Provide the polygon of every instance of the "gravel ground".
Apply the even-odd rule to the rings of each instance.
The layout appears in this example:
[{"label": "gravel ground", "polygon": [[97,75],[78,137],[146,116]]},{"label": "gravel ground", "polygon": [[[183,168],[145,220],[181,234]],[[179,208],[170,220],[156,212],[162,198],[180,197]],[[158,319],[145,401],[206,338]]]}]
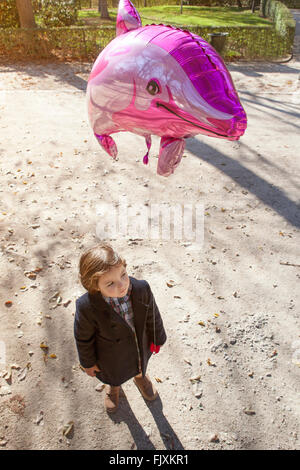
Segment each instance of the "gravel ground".
[{"label": "gravel ground", "polygon": [[[299,300],[300,261],[299,256],[299,158],[295,158],[299,147],[299,61],[297,54],[286,64],[236,63],[229,67],[250,122],[245,135],[239,142],[227,142],[202,136],[188,140],[185,156],[174,174],[167,179],[156,174],[158,139],[154,139],[149,165],[142,164],[145,147],[143,138],[126,133],[116,135],[120,156],[116,162],[104,154],[93,137],[87,121],[84,91],[91,64],[7,64],[0,66],[0,115],[1,241],[0,264],[1,271],[0,346],[0,447],[4,449],[300,449],[299,369],[300,361]],[[100,381],[89,377],[80,369],[73,337],[74,300],[84,292],[76,276],[80,254],[99,240],[100,213],[106,203],[117,209],[121,198],[144,211],[156,202],[202,204],[204,209],[204,238],[202,246],[186,238],[179,240],[161,240],[119,237],[111,242],[127,259],[129,274],[150,283],[165,324],[168,340],[157,356],[151,358],[148,371],[159,392],[159,399],[149,404],[145,402],[131,381],[124,383],[119,412],[112,416],[106,415],[103,404],[104,392],[96,389]]]}]

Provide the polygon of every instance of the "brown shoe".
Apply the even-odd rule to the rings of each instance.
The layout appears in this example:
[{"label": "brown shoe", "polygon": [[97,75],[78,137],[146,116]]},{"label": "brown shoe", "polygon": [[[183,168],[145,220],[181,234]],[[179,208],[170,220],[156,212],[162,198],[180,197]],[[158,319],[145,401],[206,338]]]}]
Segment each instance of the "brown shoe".
[{"label": "brown shoe", "polygon": [[105,396],[105,407],[107,412],[109,413],[113,413],[117,411],[119,402],[119,396],[120,386],[112,386],[108,385],[107,388]]},{"label": "brown shoe", "polygon": [[146,377],[137,377],[139,376],[134,377],[133,381],[140,391],[143,397],[147,400],[152,401],[156,399],[158,395],[158,393],[152,383],[148,375],[144,376]]}]

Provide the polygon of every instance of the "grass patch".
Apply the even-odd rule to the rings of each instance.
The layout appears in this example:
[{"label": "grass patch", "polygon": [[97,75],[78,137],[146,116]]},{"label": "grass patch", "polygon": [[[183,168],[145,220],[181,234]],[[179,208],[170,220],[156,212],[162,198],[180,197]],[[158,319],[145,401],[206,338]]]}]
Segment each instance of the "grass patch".
[{"label": "grass patch", "polygon": [[[259,12],[252,14],[251,10],[241,9],[237,7],[209,7],[187,6],[183,6],[183,14],[180,14],[180,7],[173,5],[142,8],[138,10],[142,20],[143,25],[149,24],[149,22],[160,22],[168,24],[203,26],[243,26],[252,25],[257,26],[270,25],[271,20],[259,17]],[[106,24],[111,23],[116,24],[117,9],[109,9],[109,13],[111,17],[111,21],[101,20],[99,11],[95,10],[79,10],[78,17],[81,24]]]},{"label": "grass patch", "polygon": [[100,25],[102,24],[107,25],[111,25],[115,26],[116,22],[117,14],[117,9],[109,10],[110,20],[101,19],[100,14],[97,10],[93,10],[89,9],[90,10],[79,10],[78,13],[78,23],[76,24],[85,25]]},{"label": "grass patch", "polygon": [[184,13],[180,14],[180,7],[176,6],[158,6],[160,7],[144,8],[138,9],[144,25],[147,19],[153,19],[172,24],[203,26],[234,26],[257,25],[255,26],[270,24],[270,20],[259,17],[258,11],[252,14],[251,10],[240,9],[237,7],[195,7],[191,6],[182,8]]}]

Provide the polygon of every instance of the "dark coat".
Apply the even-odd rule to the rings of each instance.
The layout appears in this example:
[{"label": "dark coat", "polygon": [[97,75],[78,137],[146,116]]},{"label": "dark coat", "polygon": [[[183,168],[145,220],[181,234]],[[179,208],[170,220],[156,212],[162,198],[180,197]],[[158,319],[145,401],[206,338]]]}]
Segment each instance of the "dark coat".
[{"label": "dark coat", "polygon": [[[100,292],[92,295],[87,292],[76,300],[76,310],[74,322],[74,333],[80,364],[85,368],[89,368],[97,364],[100,370],[96,375],[103,383],[118,386],[139,373],[138,360],[138,353],[134,334],[131,328],[123,318],[105,301]],[[154,340],[154,328],[153,306],[155,315],[155,345],[163,345],[167,339],[160,313],[148,282],[144,280],[137,280],[129,275],[132,285],[131,298],[134,315],[134,322],[141,360],[143,377],[146,373],[147,365],[151,356],[150,345]]]}]

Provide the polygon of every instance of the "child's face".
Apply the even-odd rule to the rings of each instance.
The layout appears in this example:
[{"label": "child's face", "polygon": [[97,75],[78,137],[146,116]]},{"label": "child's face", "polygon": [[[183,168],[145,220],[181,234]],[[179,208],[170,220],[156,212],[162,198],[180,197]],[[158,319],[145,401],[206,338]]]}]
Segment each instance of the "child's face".
[{"label": "child's face", "polygon": [[129,286],[130,281],[125,267],[122,265],[117,267],[112,268],[106,273],[101,276],[98,281],[98,287],[103,296],[108,297],[124,297],[127,293]]}]

